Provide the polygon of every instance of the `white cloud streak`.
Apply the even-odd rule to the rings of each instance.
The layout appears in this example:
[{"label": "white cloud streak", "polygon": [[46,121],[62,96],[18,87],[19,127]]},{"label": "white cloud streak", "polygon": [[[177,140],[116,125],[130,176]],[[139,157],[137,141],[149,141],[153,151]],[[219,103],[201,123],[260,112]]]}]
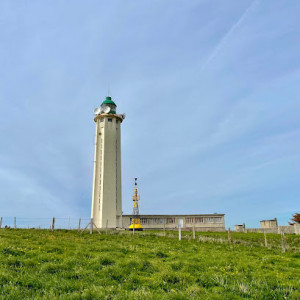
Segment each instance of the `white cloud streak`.
[{"label": "white cloud streak", "polygon": [[211,53],[202,66],[200,70],[201,73],[211,62],[217,55],[223,47],[227,41],[234,32],[242,23],[245,20],[249,13],[255,6],[260,0],[256,0],[251,3],[238,20],[229,30],[223,37]]}]

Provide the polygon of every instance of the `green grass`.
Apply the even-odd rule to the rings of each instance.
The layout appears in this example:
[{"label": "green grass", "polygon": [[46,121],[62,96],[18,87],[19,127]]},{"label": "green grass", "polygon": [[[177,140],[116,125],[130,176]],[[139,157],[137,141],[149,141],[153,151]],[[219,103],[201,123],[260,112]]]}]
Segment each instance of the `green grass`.
[{"label": "green grass", "polygon": [[166,237],[158,236],[162,232],[137,232],[134,237],[130,232],[116,232],[109,234],[91,234],[60,230],[53,232],[43,230],[1,229],[0,234],[0,299],[155,299],[300,299],[300,255],[299,250],[300,236],[286,235],[287,252],[282,254],[280,235],[268,235],[270,248],[264,247],[264,234],[254,233],[232,233],[233,244],[228,245],[226,241],[226,233],[197,233],[197,240],[192,240],[190,232],[183,232],[183,241],[177,241],[175,232],[168,232]]}]

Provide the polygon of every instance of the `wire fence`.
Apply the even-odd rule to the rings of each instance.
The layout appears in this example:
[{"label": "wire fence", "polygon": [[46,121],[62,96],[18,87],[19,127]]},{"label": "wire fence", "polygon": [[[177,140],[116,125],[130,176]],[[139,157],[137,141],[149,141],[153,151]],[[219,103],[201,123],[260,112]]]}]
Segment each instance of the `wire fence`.
[{"label": "wire fence", "polygon": [[139,232],[134,230],[131,233],[123,228],[123,230],[114,230],[106,228],[99,229],[95,226],[93,226],[93,219],[89,218],[76,218],[72,217],[60,218],[52,218],[0,217],[0,229],[8,228],[23,229],[49,229],[53,231],[58,229],[77,230],[83,232],[86,228],[90,233],[94,232],[110,234],[127,234],[141,236],[145,236],[150,235],[159,237],[179,238],[179,240],[196,240],[200,242],[205,242],[217,244],[222,244],[227,243],[233,245],[239,244],[247,246],[264,246],[270,249],[275,249],[282,248],[282,252],[291,251],[300,252],[300,236],[293,234],[287,234],[288,239],[286,239],[284,231],[280,234],[268,233],[258,233],[260,232],[249,233],[231,232],[230,228],[225,232],[196,232],[194,229],[181,232],[181,228],[176,229],[160,230],[148,230]]},{"label": "wire fence", "polygon": [[[52,229],[53,222],[53,218],[37,218],[15,217],[0,217],[0,228],[19,228],[28,229],[32,228],[37,229]],[[74,218],[69,217],[65,218],[55,218],[55,229],[69,229],[69,230],[81,228],[86,226],[90,222],[90,218]]]}]

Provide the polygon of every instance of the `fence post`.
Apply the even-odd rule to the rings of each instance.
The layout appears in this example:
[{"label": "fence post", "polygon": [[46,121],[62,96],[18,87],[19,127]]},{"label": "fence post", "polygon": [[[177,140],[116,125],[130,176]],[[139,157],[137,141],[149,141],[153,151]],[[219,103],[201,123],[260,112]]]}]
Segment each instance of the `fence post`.
[{"label": "fence post", "polygon": [[78,229],[80,232],[81,224],[81,218],[79,218]]},{"label": "fence post", "polygon": [[166,223],[165,225],[166,222],[164,222],[164,236],[166,236],[165,227]]},{"label": "fence post", "polygon": [[228,231],[228,243],[231,244],[231,230],[229,226]]},{"label": "fence post", "polygon": [[3,218],[1,216],[0,221],[0,230],[2,227],[2,222]]},{"label": "fence post", "polygon": [[135,219],[133,219],[133,236],[135,233]]},{"label": "fence post", "polygon": [[265,230],[264,232],[264,237],[265,247],[268,247],[267,238]]},{"label": "fence post", "polygon": [[193,239],[195,239],[195,225],[193,225]]},{"label": "fence post", "polygon": [[16,229],[17,228],[16,223],[16,217],[14,217],[14,228]]},{"label": "fence post", "polygon": [[52,224],[52,232],[54,232],[55,224],[55,217],[53,217]]},{"label": "fence post", "polygon": [[282,247],[282,251],[285,252],[286,252],[285,241],[284,232],[281,232]]},{"label": "fence post", "polygon": [[179,235],[179,241],[181,241],[181,227],[180,225],[178,229],[179,231],[178,230]]},{"label": "fence post", "polygon": [[93,218],[91,218],[90,225],[90,234],[92,234],[93,230]]}]

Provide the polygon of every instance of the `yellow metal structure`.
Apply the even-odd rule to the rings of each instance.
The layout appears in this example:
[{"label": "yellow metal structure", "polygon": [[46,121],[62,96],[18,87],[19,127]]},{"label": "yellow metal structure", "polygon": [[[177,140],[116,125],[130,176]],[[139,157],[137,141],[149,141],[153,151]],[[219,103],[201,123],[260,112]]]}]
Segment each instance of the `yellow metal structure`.
[{"label": "yellow metal structure", "polygon": [[129,226],[129,230],[143,230],[143,228],[141,224],[139,213],[139,206],[138,202],[140,199],[139,195],[138,194],[137,182],[137,178],[135,178],[135,183],[134,194],[132,198],[133,202],[133,215],[131,221],[131,225]]}]

